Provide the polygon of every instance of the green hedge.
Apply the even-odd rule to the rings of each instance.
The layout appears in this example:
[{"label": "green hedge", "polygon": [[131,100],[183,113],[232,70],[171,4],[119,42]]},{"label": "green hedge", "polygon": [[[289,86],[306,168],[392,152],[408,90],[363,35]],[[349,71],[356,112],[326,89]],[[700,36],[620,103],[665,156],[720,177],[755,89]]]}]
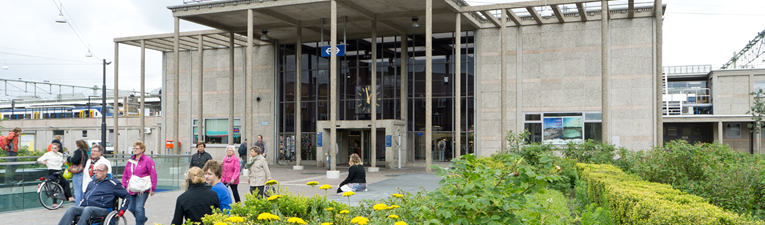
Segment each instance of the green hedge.
[{"label": "green hedge", "polygon": [[701,197],[684,193],[667,184],[654,183],[645,181],[636,176],[627,174],[615,166],[577,163],[576,167],[581,179],[587,184],[587,194],[592,201],[602,204],[601,199],[605,199],[611,208],[614,221],[618,224],[638,224],[643,225],[656,224],[765,224],[765,222],[751,219],[722,209],[708,203]]}]

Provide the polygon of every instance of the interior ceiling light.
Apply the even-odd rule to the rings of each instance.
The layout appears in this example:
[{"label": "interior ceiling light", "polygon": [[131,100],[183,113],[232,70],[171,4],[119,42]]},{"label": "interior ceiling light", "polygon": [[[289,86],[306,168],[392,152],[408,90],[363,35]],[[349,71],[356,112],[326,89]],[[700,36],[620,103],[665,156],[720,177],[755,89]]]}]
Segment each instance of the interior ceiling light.
[{"label": "interior ceiling light", "polygon": [[414,28],[419,28],[418,17],[414,16],[413,18],[412,16],[412,20],[411,27]]},{"label": "interior ceiling light", "polygon": [[260,40],[266,41],[270,40],[270,39],[267,34],[269,32],[266,30],[262,30],[261,34],[262,33],[263,34],[260,38]]}]

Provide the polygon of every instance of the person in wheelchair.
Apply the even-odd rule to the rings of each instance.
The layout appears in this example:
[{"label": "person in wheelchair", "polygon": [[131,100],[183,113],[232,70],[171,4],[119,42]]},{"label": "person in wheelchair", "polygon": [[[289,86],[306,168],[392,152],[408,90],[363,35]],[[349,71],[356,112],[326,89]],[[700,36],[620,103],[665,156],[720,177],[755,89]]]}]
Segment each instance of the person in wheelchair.
[{"label": "person in wheelchair", "polygon": [[64,155],[60,152],[61,144],[53,142],[55,143],[51,143],[51,151],[49,151],[39,158],[38,157],[37,162],[47,166],[48,170],[49,179],[58,182],[64,190],[65,198],[66,199],[71,202],[74,202],[74,198],[71,193],[70,186],[68,181],[62,177],[62,167],[64,160]]},{"label": "person in wheelchair", "polygon": [[[83,200],[76,206],[70,207],[66,212],[58,224],[62,225],[79,224],[83,225],[88,224],[88,219],[103,217],[107,216],[112,210],[116,210],[114,203],[115,197],[123,198],[117,217],[122,217],[129,204],[129,194],[119,181],[109,179],[107,176],[108,167],[103,164],[98,164],[94,170],[95,174],[95,179],[90,182],[83,196]],[[76,216],[79,216],[79,220],[75,221]]]}]

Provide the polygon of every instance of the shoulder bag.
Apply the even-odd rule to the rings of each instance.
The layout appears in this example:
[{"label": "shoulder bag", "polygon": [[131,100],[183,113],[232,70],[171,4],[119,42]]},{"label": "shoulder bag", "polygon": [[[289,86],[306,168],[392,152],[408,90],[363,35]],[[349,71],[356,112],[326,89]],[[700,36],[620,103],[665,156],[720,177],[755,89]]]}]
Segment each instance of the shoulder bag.
[{"label": "shoulder bag", "polygon": [[83,172],[84,168],[85,161],[84,156],[85,155],[81,154],[82,158],[82,160],[80,164],[78,165],[73,165],[68,168],[68,171],[73,174],[78,174]]},{"label": "shoulder bag", "polygon": [[128,161],[133,164],[133,166],[131,172],[132,173],[131,177],[128,182],[128,190],[134,193],[141,193],[151,189],[152,185],[151,181],[150,176],[138,177],[140,176],[135,175],[135,168],[137,164],[140,161],[136,161],[130,160]]}]

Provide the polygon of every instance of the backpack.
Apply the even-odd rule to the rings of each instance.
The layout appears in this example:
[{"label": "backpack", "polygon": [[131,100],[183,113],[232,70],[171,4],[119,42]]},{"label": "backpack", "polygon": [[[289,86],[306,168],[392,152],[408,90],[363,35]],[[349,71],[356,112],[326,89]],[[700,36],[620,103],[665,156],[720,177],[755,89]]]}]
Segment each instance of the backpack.
[{"label": "backpack", "polygon": [[12,140],[18,135],[14,134],[16,133],[12,131],[6,136],[0,136],[0,148],[1,148],[6,151],[8,151],[12,150]]},{"label": "backpack", "polygon": [[246,146],[243,144],[241,144],[238,150],[239,156],[241,156],[246,155],[247,151]]}]

